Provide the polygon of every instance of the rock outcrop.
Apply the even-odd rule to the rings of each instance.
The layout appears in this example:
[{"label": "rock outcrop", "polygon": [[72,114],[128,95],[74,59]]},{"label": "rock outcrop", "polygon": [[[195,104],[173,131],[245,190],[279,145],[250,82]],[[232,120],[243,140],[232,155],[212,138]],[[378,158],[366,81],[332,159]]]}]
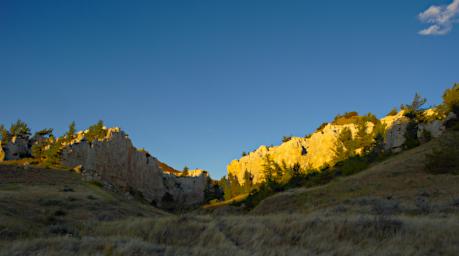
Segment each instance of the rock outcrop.
[{"label": "rock outcrop", "polygon": [[105,138],[90,143],[81,134],[69,145],[64,148],[62,155],[62,161],[65,166],[72,168],[76,167],[80,168],[83,174],[90,179],[94,179],[108,183],[117,189],[122,191],[140,194],[144,199],[161,208],[175,208],[186,207],[202,203],[204,202],[204,191],[207,185],[207,175],[203,173],[194,177],[182,177],[165,173],[160,166],[160,162],[146,151],[136,149],[126,134],[118,128],[112,128],[107,130],[107,134]]},{"label": "rock outcrop", "polygon": [[[348,124],[340,125],[329,123],[321,129],[313,133],[307,138],[294,137],[278,146],[271,147],[263,146],[237,160],[233,160],[227,167],[228,174],[236,176],[241,184],[244,182],[244,174],[246,171],[252,174],[254,184],[263,181],[263,173],[266,156],[269,155],[275,162],[279,163],[284,162],[290,166],[297,163],[304,169],[317,169],[333,162],[335,154],[336,145],[339,135],[343,129],[349,128],[355,137],[357,130],[357,125],[352,123]],[[405,117],[403,111],[401,111],[395,115],[383,117],[380,121],[385,127],[385,134],[384,147],[386,151],[397,152],[401,150],[405,142],[405,132],[410,121],[409,118]],[[428,130],[432,137],[438,137],[444,130],[445,119],[441,120],[434,120],[424,123],[419,124],[418,129],[419,137],[423,130]],[[373,130],[374,126],[373,122],[367,122],[367,134]],[[425,111],[425,116],[428,117],[435,114],[434,110],[430,109]]]},{"label": "rock outcrop", "polygon": [[27,157],[31,155],[31,145],[30,141],[28,137],[17,136],[13,136],[6,144],[2,146],[4,153],[4,160],[17,160],[21,158]]},{"label": "rock outcrop", "polygon": [[[350,129],[354,135],[357,131],[357,126],[354,124],[338,125],[328,124],[320,130],[314,133],[308,138],[293,137],[288,141],[278,146],[270,147],[263,145],[256,150],[237,160],[233,160],[227,167],[228,173],[237,177],[240,182],[243,182],[244,174],[247,171],[253,175],[253,182],[256,183],[263,181],[263,173],[266,156],[268,155],[277,163],[285,162],[289,166],[298,163],[304,169],[319,168],[333,160],[335,153],[334,149],[341,131],[346,128]],[[367,127],[371,131],[373,127],[373,123],[367,123]]]},{"label": "rock outcrop", "polygon": [[385,117],[380,120],[386,127],[384,143],[384,149],[387,151],[398,152],[402,150],[402,147],[405,142],[405,132],[410,121],[410,119],[404,116],[404,111],[401,111],[395,115],[390,115]]}]

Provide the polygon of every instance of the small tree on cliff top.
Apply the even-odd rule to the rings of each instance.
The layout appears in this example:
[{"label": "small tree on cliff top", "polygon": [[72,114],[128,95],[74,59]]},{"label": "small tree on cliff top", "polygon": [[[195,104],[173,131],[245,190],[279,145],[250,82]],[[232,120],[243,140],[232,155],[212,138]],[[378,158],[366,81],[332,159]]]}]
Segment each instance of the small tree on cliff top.
[{"label": "small tree on cliff top", "polygon": [[96,124],[89,127],[88,131],[85,135],[86,139],[90,142],[92,142],[96,140],[104,138],[106,136],[106,132],[104,128],[104,125],[102,120],[101,120],[96,123]]}]

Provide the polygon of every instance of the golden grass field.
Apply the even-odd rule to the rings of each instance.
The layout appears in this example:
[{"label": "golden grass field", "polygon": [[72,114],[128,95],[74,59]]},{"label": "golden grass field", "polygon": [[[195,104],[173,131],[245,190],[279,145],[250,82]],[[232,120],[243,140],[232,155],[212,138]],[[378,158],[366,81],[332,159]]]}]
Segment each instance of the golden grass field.
[{"label": "golden grass field", "polygon": [[[241,211],[227,203],[204,207],[188,213],[172,214],[161,211],[131,199],[106,191],[94,184],[83,182],[77,174],[66,171],[26,168],[14,166],[0,166],[0,255],[459,255],[459,176],[450,174],[434,175],[427,173],[424,169],[425,156],[439,143],[437,139],[421,146],[394,156],[358,174],[337,179],[326,185],[318,187],[293,189],[268,198],[250,212]],[[447,133],[440,140],[449,140],[452,133]]]}]

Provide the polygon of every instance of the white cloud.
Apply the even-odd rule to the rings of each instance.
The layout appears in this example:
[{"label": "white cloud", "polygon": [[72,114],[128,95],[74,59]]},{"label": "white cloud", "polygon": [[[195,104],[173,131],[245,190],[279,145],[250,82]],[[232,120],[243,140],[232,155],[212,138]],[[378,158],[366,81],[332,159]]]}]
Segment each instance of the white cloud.
[{"label": "white cloud", "polygon": [[419,31],[419,34],[424,36],[433,35],[445,35],[449,33],[452,29],[454,23],[458,22],[459,10],[459,0],[453,0],[452,4],[447,5],[437,6],[430,6],[428,9],[418,15],[421,22],[432,24],[429,27],[423,30]]}]

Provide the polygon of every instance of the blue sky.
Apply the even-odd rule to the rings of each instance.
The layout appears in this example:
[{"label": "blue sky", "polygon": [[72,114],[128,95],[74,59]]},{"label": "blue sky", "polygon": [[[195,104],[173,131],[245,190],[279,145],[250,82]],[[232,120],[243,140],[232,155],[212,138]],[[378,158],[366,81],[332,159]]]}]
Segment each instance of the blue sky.
[{"label": "blue sky", "polygon": [[240,157],[242,151],[250,151],[262,144],[279,144],[283,135],[305,136],[322,123],[345,111],[372,112],[381,117],[393,107],[410,101],[416,91],[428,98],[430,105],[439,103],[444,89],[459,81],[459,29],[456,12],[446,8],[453,0],[317,1],[222,1],[191,0],[177,1],[0,1],[0,90],[1,106],[0,123],[8,125],[20,117],[35,130],[52,126],[60,135],[74,119],[81,130],[101,119],[109,126],[120,126],[127,131],[136,146],[145,148],[159,159],[179,169],[185,166],[208,169],[214,179],[223,176],[230,161]]}]

